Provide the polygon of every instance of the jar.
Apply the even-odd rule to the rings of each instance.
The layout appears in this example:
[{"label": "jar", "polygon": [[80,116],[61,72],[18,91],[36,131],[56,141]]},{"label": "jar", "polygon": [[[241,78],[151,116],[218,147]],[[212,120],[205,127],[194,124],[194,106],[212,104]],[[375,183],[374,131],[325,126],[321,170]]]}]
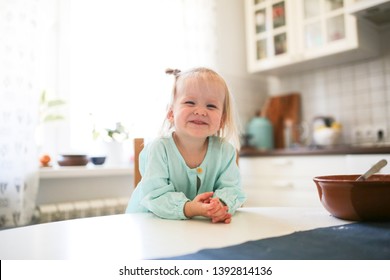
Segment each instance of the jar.
[{"label": "jar", "polygon": [[264,150],[270,150],[274,148],[273,129],[271,122],[265,117],[255,116],[248,124],[247,129],[247,133],[249,137],[248,141],[249,145],[257,149]]}]

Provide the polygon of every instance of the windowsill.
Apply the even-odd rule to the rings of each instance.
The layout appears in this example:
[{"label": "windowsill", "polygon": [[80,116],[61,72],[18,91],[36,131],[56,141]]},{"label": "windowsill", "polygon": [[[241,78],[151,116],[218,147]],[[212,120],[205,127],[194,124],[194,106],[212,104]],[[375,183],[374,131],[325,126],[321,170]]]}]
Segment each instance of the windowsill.
[{"label": "windowsill", "polygon": [[99,166],[95,166],[89,164],[85,166],[75,166],[63,167],[59,166],[47,167],[40,168],[39,173],[40,178],[43,179],[60,178],[64,178],[91,177],[114,176],[120,176],[133,175],[133,165],[119,166],[104,166],[106,165]]}]

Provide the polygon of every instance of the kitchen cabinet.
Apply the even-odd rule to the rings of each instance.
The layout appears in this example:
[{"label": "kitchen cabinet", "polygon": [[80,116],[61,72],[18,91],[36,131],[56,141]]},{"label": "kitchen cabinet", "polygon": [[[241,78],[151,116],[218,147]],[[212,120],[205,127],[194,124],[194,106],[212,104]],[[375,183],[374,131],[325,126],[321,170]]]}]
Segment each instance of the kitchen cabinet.
[{"label": "kitchen cabinet", "polygon": [[293,45],[293,37],[294,31],[292,23],[294,14],[292,13],[293,9],[292,2],[287,0],[280,1],[262,0],[246,0],[246,17],[247,55],[247,60],[249,72],[253,72],[270,69],[293,63],[296,48]]},{"label": "kitchen cabinet", "polygon": [[355,0],[353,4],[349,7],[348,12],[356,16],[360,19],[370,22],[376,26],[380,27],[386,25],[390,23],[390,0]]},{"label": "kitchen cabinet", "polygon": [[347,8],[351,5],[353,0],[246,0],[245,4],[246,16],[247,58],[248,71],[252,73],[280,74],[293,71],[306,70],[318,67],[370,57],[379,54],[378,37],[376,30],[370,25],[362,23],[349,13]]},{"label": "kitchen cabinet", "polygon": [[[390,163],[390,154],[364,155],[349,155],[344,155],[278,156],[250,157],[240,157],[240,169],[242,177],[242,183],[244,190],[249,196],[245,206],[265,206],[269,207],[280,206],[305,207],[317,206],[321,207],[321,203],[318,196],[316,186],[312,179],[317,176],[344,174],[360,174],[364,172],[380,159],[385,159]],[[390,173],[390,166],[385,166],[380,173]]]},{"label": "kitchen cabinet", "polygon": [[331,174],[341,174],[345,172],[344,155],[332,155],[330,156],[288,156],[266,157],[248,157],[240,158],[240,168],[242,176],[242,181],[244,189],[248,196],[247,206],[321,206],[316,187],[312,179],[316,176]]},{"label": "kitchen cabinet", "polygon": [[377,154],[375,155],[346,155],[346,163],[347,173],[350,174],[361,174],[367,171],[374,164],[382,159],[386,159],[388,163],[385,167],[383,167],[379,173],[386,174],[390,174],[390,154]]},{"label": "kitchen cabinet", "polygon": [[388,9],[390,5],[390,1],[388,0],[353,0],[351,5],[349,7],[348,11],[353,14],[374,9]]}]

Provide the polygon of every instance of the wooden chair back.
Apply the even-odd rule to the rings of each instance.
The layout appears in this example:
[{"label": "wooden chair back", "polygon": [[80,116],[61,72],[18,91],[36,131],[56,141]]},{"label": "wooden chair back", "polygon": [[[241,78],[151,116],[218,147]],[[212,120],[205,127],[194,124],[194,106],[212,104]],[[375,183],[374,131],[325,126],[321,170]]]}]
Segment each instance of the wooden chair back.
[{"label": "wooden chair back", "polygon": [[142,177],[139,170],[139,155],[142,150],[144,147],[144,139],[142,138],[135,138],[134,141],[134,188],[137,186],[140,181]]}]

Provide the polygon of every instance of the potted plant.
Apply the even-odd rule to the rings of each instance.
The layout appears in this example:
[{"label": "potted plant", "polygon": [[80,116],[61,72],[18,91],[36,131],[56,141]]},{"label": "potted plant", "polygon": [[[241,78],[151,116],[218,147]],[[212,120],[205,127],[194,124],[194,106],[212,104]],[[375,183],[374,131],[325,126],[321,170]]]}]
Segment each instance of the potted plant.
[{"label": "potted plant", "polygon": [[104,152],[107,157],[107,165],[117,166],[126,163],[126,155],[124,147],[124,143],[129,139],[129,133],[125,126],[121,122],[117,122],[111,127],[98,128],[94,122],[93,126],[92,133],[93,140],[102,143]]},{"label": "potted plant", "polygon": [[[65,119],[64,115],[58,112],[59,108],[65,105],[66,101],[56,98],[50,98],[45,90],[43,90],[40,95],[39,98],[38,124],[37,125],[35,135],[36,142],[40,153],[44,142],[46,130],[45,125],[49,123],[52,123],[63,120]],[[48,156],[47,151],[40,157]],[[47,166],[51,160],[47,161],[46,159],[45,164]]]},{"label": "potted plant", "polygon": [[61,106],[65,105],[66,103],[64,100],[60,99],[52,99],[48,98],[48,96],[45,90],[43,90],[40,97],[39,106],[39,122],[40,124],[50,122],[62,120],[65,118],[62,114],[57,113],[56,109]]}]

